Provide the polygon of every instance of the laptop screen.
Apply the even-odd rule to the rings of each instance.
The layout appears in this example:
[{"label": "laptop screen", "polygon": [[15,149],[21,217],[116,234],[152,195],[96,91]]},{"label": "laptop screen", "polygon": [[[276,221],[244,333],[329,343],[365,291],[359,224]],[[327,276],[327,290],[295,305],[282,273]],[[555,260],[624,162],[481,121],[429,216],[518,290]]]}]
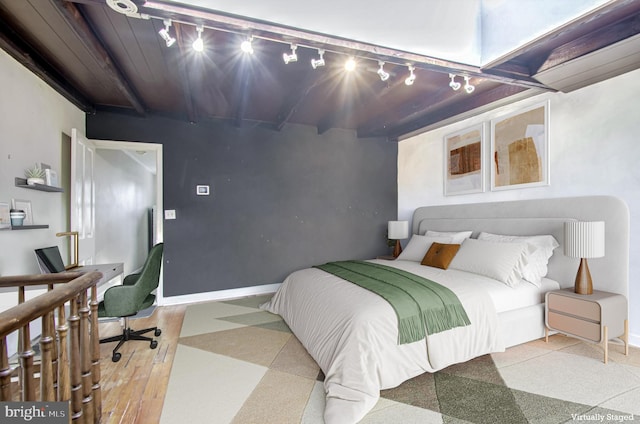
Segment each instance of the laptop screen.
[{"label": "laptop screen", "polygon": [[52,273],[56,273],[65,271],[65,268],[58,246],[53,246],[44,248],[36,249],[35,250],[36,255],[39,261],[48,271]]}]

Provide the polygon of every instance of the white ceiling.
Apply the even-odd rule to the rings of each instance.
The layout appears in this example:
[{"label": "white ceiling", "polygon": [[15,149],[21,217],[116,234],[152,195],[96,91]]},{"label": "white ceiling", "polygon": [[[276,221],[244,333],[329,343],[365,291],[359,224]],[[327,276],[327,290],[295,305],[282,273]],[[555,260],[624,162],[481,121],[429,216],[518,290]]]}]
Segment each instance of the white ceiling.
[{"label": "white ceiling", "polygon": [[201,7],[316,32],[322,33],[461,63],[478,66],[487,63],[607,2],[607,0],[398,0],[391,1],[371,0],[195,0],[168,0],[173,2]]}]

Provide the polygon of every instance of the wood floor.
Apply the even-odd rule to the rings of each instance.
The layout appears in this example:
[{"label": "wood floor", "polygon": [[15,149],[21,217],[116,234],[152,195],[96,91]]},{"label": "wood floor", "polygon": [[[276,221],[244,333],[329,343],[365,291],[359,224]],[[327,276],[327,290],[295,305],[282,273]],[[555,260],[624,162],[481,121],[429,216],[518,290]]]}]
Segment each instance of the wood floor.
[{"label": "wood floor", "polygon": [[[159,422],[168,382],[186,307],[182,306],[158,307],[150,317],[130,320],[130,325],[134,330],[157,326],[162,330],[161,336],[157,338],[158,348],[151,350],[148,342],[136,341],[126,342],[121,348],[122,357],[118,363],[111,362],[111,353],[116,343],[101,344],[102,424],[120,423],[127,424],[139,423],[150,424]],[[100,323],[100,334],[102,338],[118,334],[122,331],[119,322]]]}]

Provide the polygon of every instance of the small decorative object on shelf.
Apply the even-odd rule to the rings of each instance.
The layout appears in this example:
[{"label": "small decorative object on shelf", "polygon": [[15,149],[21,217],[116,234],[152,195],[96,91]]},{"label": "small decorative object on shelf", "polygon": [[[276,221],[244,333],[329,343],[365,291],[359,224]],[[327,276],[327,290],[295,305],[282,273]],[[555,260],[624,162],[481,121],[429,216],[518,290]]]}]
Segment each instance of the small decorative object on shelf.
[{"label": "small decorative object on shelf", "polygon": [[27,184],[30,185],[40,184],[45,185],[45,170],[36,165],[35,167],[29,168],[25,170],[25,176],[27,180]]}]

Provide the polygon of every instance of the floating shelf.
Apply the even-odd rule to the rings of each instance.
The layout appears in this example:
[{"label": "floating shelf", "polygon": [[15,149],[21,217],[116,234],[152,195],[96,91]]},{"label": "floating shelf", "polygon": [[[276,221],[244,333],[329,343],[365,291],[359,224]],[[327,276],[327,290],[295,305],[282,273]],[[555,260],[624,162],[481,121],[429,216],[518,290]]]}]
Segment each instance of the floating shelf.
[{"label": "floating shelf", "polygon": [[21,230],[40,229],[45,229],[49,228],[49,225],[23,225],[21,226],[13,226],[12,225],[11,230]]},{"label": "floating shelf", "polygon": [[64,192],[63,188],[46,185],[41,184],[29,185],[27,184],[27,180],[24,178],[15,177],[15,186],[35,190],[49,192]]}]

